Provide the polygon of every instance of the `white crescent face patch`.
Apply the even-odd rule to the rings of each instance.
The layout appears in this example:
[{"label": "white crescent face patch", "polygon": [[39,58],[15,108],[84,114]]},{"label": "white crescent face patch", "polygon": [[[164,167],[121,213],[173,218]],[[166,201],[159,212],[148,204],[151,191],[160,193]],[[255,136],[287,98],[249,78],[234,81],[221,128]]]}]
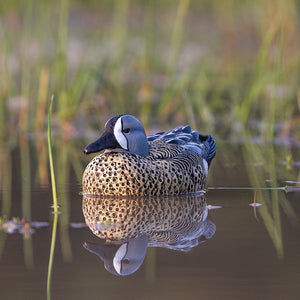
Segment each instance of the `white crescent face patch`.
[{"label": "white crescent face patch", "polygon": [[128,143],[126,138],[122,131],[122,117],[120,117],[115,124],[114,129],[114,135],[116,139],[120,145],[123,149],[128,150]]}]

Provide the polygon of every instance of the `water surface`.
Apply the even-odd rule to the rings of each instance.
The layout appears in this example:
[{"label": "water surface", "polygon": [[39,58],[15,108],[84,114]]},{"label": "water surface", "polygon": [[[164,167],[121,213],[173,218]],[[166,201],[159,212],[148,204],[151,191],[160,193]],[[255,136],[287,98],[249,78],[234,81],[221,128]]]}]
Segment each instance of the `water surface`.
[{"label": "water surface", "polygon": [[[222,207],[217,209],[210,209],[209,214],[216,226],[216,231],[212,238],[186,252],[178,251],[162,248],[148,248],[145,260],[139,269],[131,276],[115,276],[106,271],[102,261],[82,247],[85,241],[98,243],[99,239],[86,227],[82,227],[83,223],[81,185],[74,167],[70,163],[65,178],[58,183],[59,201],[61,205],[57,240],[55,252],[51,291],[53,299],[189,299],[298,299],[300,292],[300,238],[299,218],[300,212],[300,193],[296,191],[287,193],[283,190],[273,189],[262,190],[256,189],[214,189],[219,187],[258,188],[257,183],[262,187],[278,187],[285,186],[287,181],[297,181],[299,170],[296,150],[291,150],[294,158],[291,163],[283,158],[287,157],[280,148],[272,146],[272,151],[267,147],[264,152],[273,153],[276,158],[272,165],[271,155],[262,157],[269,161],[257,160],[256,153],[246,159],[241,158],[238,144],[229,149],[227,145],[218,148],[218,154],[210,170],[208,186],[213,189],[208,189],[205,196],[208,205]],[[0,231],[0,289],[3,299],[42,299],[46,297],[47,269],[51,236],[51,190],[49,185],[39,185],[37,178],[36,158],[31,157],[31,184],[26,186],[22,178],[18,162],[21,159],[17,150],[13,155],[13,187],[11,191],[11,205],[8,218],[25,216],[25,212],[30,211],[30,220],[50,222],[49,226],[38,229],[32,234],[8,234],[4,230]],[[5,209],[3,194],[8,187],[2,186],[1,210]],[[264,205],[257,207],[249,206],[255,201]]]}]

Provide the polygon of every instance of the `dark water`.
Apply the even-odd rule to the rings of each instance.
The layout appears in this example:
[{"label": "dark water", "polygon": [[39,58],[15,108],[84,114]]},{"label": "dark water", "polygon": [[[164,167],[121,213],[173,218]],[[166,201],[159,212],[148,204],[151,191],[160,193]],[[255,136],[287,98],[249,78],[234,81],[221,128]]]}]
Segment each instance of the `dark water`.
[{"label": "dark water", "polygon": [[[242,189],[209,189],[206,194],[206,200],[209,205],[222,207],[217,209],[210,209],[209,213],[216,226],[216,231],[212,238],[194,248],[187,253],[161,248],[148,248],[145,260],[139,270],[132,275],[123,277],[113,275],[106,271],[101,260],[95,255],[88,252],[83,246],[84,241],[98,242],[98,238],[87,228],[72,228],[83,221],[81,188],[79,179],[70,165],[66,180],[58,183],[59,201],[62,205],[55,251],[51,290],[53,299],[254,299],[299,299],[300,291],[300,229],[299,225],[300,207],[300,193],[273,189],[262,190]],[[1,299],[46,299],[47,270],[51,237],[51,225],[35,230],[35,233],[26,235],[18,233],[10,234],[0,231],[0,287]],[[298,181],[299,177],[298,153],[292,150],[273,147],[262,152],[267,155],[257,156],[248,152],[248,157],[243,159],[238,145],[229,147],[225,145],[220,147],[217,157],[210,170],[208,186],[212,188],[221,187],[259,187],[286,186],[285,181]],[[31,169],[32,177],[29,191],[20,187],[24,182],[19,167],[19,152],[14,153],[12,198],[9,218],[16,216],[22,217],[25,211],[30,211],[32,221],[47,221],[51,223],[51,188],[46,185],[41,187],[36,178],[36,161],[32,159]],[[250,206],[254,199],[263,206],[254,208]],[[2,186],[1,210],[4,206],[3,192],[6,187]],[[293,159],[285,159],[290,152]],[[24,200],[25,194],[29,195],[29,200]],[[273,162],[271,156],[276,158]]]}]

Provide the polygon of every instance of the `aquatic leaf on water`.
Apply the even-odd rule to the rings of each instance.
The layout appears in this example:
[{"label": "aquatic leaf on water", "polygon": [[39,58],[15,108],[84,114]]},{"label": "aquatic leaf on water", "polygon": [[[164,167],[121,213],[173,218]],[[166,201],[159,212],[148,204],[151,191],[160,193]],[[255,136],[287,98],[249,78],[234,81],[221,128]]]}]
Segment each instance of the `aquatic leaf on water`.
[{"label": "aquatic leaf on water", "polygon": [[214,205],[207,205],[207,207],[210,211],[211,210],[222,208],[222,206]]},{"label": "aquatic leaf on water", "polygon": [[264,205],[260,203],[250,203],[252,204],[248,204],[253,207],[258,207]]},{"label": "aquatic leaf on water", "polygon": [[71,222],[70,225],[71,228],[79,229],[87,227],[86,223],[80,222]]}]

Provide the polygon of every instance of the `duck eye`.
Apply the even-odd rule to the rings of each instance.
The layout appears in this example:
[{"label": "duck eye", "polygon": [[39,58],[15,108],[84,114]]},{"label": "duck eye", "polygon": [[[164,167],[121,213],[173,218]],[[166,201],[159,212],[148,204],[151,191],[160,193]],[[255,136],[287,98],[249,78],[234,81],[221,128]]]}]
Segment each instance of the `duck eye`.
[{"label": "duck eye", "polygon": [[130,132],[130,128],[125,128],[124,130],[123,128],[123,133],[129,133]]}]

